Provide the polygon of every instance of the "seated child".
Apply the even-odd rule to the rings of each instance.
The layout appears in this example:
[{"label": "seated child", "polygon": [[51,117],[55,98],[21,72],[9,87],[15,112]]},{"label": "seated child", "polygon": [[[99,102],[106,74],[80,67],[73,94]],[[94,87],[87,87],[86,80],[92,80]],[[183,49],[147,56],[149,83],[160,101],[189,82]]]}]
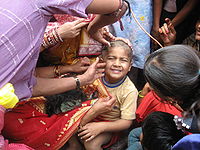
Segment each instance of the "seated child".
[{"label": "seated child", "polygon": [[144,121],[142,128],[143,136],[142,140],[142,144],[144,149],[153,150],[171,150],[172,146],[179,140],[186,135],[182,130],[178,130],[176,125],[173,119],[174,119],[174,116],[171,114],[164,112],[154,112],[148,116]]},{"label": "seated child", "polygon": [[120,40],[116,40],[111,43],[110,47],[106,47],[102,52],[102,56],[106,63],[105,71],[105,75],[102,79],[102,81],[106,87],[109,93],[116,96],[116,104],[110,112],[103,113],[96,118],[93,122],[90,122],[85,125],[80,127],[78,135],[83,141],[85,149],[88,150],[101,150],[103,145],[108,144],[108,145],[113,144],[114,140],[116,141],[116,133],[120,132],[120,131],[128,129],[132,123],[132,120],[135,119],[135,114],[137,103],[138,92],[134,85],[131,81],[127,75],[131,67],[132,59],[132,49],[124,42]]}]

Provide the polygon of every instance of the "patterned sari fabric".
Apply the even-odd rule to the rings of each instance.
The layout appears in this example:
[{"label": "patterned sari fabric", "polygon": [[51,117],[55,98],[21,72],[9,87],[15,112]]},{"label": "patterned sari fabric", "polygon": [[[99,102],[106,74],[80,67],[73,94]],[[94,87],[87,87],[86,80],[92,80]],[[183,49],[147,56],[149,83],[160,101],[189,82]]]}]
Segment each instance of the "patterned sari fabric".
[{"label": "patterned sari fabric", "polygon": [[[72,110],[62,113],[52,115],[49,117],[46,113],[45,107],[45,103],[46,99],[43,97],[37,97],[35,98],[31,98],[26,101],[19,102],[15,108],[5,114],[5,121],[4,125],[3,134],[10,142],[17,143],[23,143],[35,149],[40,150],[56,150],[62,147],[77,130],[80,124],[81,120],[87,112],[98,99],[94,99],[82,102],[81,106],[78,106]],[[106,97],[109,95],[107,91],[101,81],[98,79],[93,82],[93,87],[94,91],[99,91],[98,97]],[[84,87],[84,92],[90,94],[93,90],[90,90],[92,86]]]},{"label": "patterned sari fabric", "polygon": [[63,113],[56,115],[52,115],[50,118],[45,112],[45,101],[44,97],[39,97],[35,98],[32,98],[26,101],[20,102],[12,111],[5,113],[5,123],[3,131],[3,135],[8,138],[10,142],[18,143],[22,143],[26,144],[31,147],[38,150],[53,150],[61,148],[77,130],[80,123],[81,119],[91,107],[94,100],[90,100],[83,103],[82,102],[82,106],[71,111]]},{"label": "patterned sari fabric", "polygon": [[[44,52],[45,59],[50,63],[57,64],[61,64],[59,63],[66,64],[72,64],[76,58],[83,56],[96,56],[101,54],[102,48],[102,44],[96,41],[89,37],[86,27],[82,27],[80,34],[74,38],[65,39],[63,43],[58,44],[53,47],[48,49],[48,51]],[[71,22],[81,18],[72,16],[66,14],[62,15],[60,14],[58,15],[54,15],[56,22],[49,22],[45,32],[48,32],[54,28],[56,28],[62,25],[67,22]],[[85,22],[89,22],[94,19],[95,16],[93,15],[89,15],[89,16],[86,20],[85,18]]]}]

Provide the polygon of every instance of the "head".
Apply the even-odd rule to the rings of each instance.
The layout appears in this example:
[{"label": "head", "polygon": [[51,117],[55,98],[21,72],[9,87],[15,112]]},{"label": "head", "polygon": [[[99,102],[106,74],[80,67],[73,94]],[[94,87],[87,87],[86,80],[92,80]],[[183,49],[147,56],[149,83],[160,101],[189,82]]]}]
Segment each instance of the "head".
[{"label": "head", "polygon": [[132,55],[132,50],[124,41],[120,40],[116,40],[111,42],[109,47],[105,47],[102,53],[103,58],[106,63],[105,74],[105,80],[111,83],[115,83],[121,80],[129,71],[131,67],[133,54]]},{"label": "head", "polygon": [[142,145],[143,146],[145,150],[171,150],[171,147],[179,140],[185,135],[181,130],[177,130],[177,128],[175,123],[173,120],[174,116],[171,114],[163,112],[154,112],[151,114],[145,119],[143,124],[142,127],[143,134]]},{"label": "head", "polygon": [[200,15],[198,19],[199,20],[197,20],[195,28],[196,28],[196,32],[195,37],[196,40],[200,41]]},{"label": "head", "polygon": [[153,53],[148,57],[145,63],[144,70],[144,74],[147,81],[151,87],[162,99],[166,100],[170,100],[172,99],[176,101],[182,108],[186,108],[190,106],[193,102],[199,99],[200,93],[200,72],[199,74],[200,66],[200,60],[198,56],[192,48],[187,46],[179,45],[174,45],[172,46],[164,47]]},{"label": "head", "polygon": [[79,90],[71,90],[64,93],[52,95],[50,96],[46,96],[46,104],[45,102],[46,113],[50,116],[54,114],[58,114],[64,112],[66,112],[72,110],[77,107],[81,105],[81,102],[86,101],[87,99],[86,95],[81,91]]}]

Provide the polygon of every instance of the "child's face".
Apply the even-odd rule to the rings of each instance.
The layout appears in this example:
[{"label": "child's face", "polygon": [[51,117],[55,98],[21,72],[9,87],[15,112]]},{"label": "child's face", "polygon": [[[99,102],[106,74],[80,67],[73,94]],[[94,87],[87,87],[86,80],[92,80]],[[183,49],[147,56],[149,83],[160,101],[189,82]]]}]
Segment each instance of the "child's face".
[{"label": "child's face", "polygon": [[114,48],[110,48],[107,55],[105,57],[106,66],[105,71],[105,79],[110,83],[115,83],[121,80],[129,71],[131,67],[131,61],[129,57],[129,52],[121,47],[112,47]]},{"label": "child's face", "polygon": [[199,41],[200,41],[200,20],[198,20],[196,24],[196,32],[195,39]]}]

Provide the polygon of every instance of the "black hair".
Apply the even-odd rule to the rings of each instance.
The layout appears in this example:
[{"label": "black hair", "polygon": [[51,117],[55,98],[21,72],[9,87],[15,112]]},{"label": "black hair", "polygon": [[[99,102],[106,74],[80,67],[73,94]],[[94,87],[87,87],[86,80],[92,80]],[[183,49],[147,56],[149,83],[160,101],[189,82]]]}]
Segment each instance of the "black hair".
[{"label": "black hair", "polygon": [[150,85],[155,91],[162,99],[167,100],[168,98],[173,99],[178,102],[179,105],[184,109],[188,108],[192,103],[200,98],[200,72],[199,74],[200,66],[200,60],[198,56],[192,48],[188,46],[180,45],[174,45],[172,46],[168,46],[160,49],[151,54],[147,59],[145,63],[144,70],[144,75],[147,81]]},{"label": "black hair", "polygon": [[104,46],[102,50],[102,52],[103,58],[105,56],[110,49],[111,48],[117,47],[121,47],[125,50],[128,51],[128,58],[129,56],[131,63],[133,58],[133,53],[132,49],[127,43],[122,40],[114,40],[116,41],[112,41],[110,42],[110,46]]},{"label": "black hair", "polygon": [[171,147],[178,141],[183,137],[186,135],[182,132],[183,131],[177,129],[175,122],[173,120],[174,116],[171,114],[165,112],[161,112],[157,111],[159,112],[154,112],[149,115],[144,121],[142,126],[143,136],[142,142],[142,146],[148,150],[171,150]]},{"label": "black hair", "polygon": [[65,93],[53,95],[52,96],[48,96],[44,97],[46,98],[45,106],[46,110],[46,115],[47,113],[49,117],[50,116],[54,114],[58,114],[60,113],[69,111],[81,105],[81,102],[83,102],[87,100],[87,98],[85,94],[82,91],[78,90],[72,90],[65,92]]}]

